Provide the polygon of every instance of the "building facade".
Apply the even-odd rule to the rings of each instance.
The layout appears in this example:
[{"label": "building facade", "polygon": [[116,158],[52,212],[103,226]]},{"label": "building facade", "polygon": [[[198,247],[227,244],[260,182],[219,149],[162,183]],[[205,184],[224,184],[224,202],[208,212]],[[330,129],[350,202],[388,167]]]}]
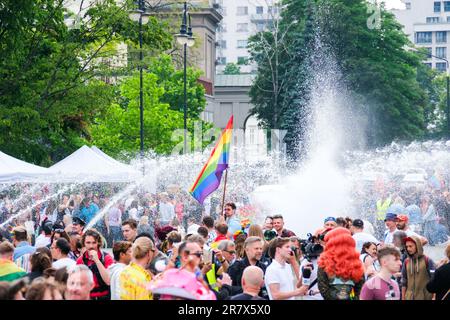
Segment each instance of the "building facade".
[{"label": "building facade", "polygon": [[404,31],[417,48],[426,48],[430,55],[423,62],[430,67],[443,72],[448,71],[447,63],[444,59],[448,59],[450,47],[449,48],[450,40],[449,36],[450,28],[450,1],[424,0],[401,0],[405,5],[405,9],[393,9],[391,10],[395,15],[398,20],[404,27]]},{"label": "building facade", "polygon": [[233,137],[235,146],[239,146],[241,148],[245,147],[246,152],[246,156],[257,158],[258,156],[267,154],[267,149],[266,132],[258,126],[258,122],[255,116],[251,116],[250,112],[253,107],[250,100],[249,94],[255,75],[250,74],[228,75],[220,75],[216,75],[215,90],[215,104],[212,110],[214,124],[220,128],[224,128],[232,114],[234,118],[234,132]]},{"label": "building facade", "polygon": [[256,71],[256,66],[249,62],[250,55],[247,48],[249,37],[261,31],[269,29],[274,22],[279,16],[279,8],[277,5],[278,0],[214,0],[213,4],[221,14],[223,18],[217,29],[217,73],[222,73],[228,63],[234,63],[240,66],[241,73],[252,73]]}]

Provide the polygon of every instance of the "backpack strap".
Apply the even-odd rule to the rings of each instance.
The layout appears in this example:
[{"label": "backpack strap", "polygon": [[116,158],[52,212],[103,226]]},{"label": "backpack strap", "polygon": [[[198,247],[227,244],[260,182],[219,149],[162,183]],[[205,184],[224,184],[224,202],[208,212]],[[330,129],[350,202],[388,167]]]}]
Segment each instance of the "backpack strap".
[{"label": "backpack strap", "polygon": [[314,287],[318,281],[318,278],[317,278],[313,280],[310,284],[308,288],[308,290],[311,290],[313,286]]}]

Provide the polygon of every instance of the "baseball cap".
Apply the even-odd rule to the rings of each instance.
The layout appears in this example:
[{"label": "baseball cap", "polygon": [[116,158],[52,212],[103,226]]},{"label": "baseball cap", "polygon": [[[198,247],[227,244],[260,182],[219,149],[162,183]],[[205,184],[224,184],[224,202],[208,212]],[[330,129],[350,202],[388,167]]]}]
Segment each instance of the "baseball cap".
[{"label": "baseball cap", "polygon": [[364,226],[364,222],[360,219],[355,219],[354,221],[353,219],[352,225],[359,228],[363,228]]},{"label": "baseball cap", "polygon": [[385,218],[384,221],[397,221],[398,219],[397,214],[393,213],[387,213]]},{"label": "baseball cap", "polygon": [[327,217],[324,221],[324,223],[326,223],[330,221],[332,221],[336,222],[336,219],[333,217]]},{"label": "baseball cap", "polygon": [[398,218],[398,221],[404,222],[408,222],[409,220],[408,216],[403,214],[399,215],[398,214],[397,220]]},{"label": "baseball cap", "polygon": [[78,217],[74,217],[72,220],[72,224],[78,224],[83,226],[87,223],[84,220]]}]

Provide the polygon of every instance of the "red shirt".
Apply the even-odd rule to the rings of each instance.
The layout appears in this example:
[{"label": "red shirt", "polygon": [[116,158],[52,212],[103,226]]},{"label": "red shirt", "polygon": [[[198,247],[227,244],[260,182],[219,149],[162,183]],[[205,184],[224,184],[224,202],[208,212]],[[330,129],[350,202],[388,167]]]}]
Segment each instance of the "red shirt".
[{"label": "red shirt", "polygon": [[[93,279],[94,277],[94,283],[95,285],[90,295],[91,298],[106,296],[105,295],[109,294],[109,290],[105,291],[96,292],[92,292],[99,288],[99,283],[97,278],[95,274],[94,273]],[[85,255],[79,257],[76,262],[78,264],[85,264],[83,260],[83,257],[88,260],[86,265],[89,267],[96,263],[94,261],[89,259],[88,251],[83,254]],[[111,265],[115,262],[114,261],[113,258],[109,255],[105,253],[104,255],[104,259],[103,264],[106,269]],[[100,261],[102,255],[100,250],[97,251]]]},{"label": "red shirt", "polygon": [[214,241],[215,242],[219,242],[223,240],[230,240],[224,235],[219,234]]}]

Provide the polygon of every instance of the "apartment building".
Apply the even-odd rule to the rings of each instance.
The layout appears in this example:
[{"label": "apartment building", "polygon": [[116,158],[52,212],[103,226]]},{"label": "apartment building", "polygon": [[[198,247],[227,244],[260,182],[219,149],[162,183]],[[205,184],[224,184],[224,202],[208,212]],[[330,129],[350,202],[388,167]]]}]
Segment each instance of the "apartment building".
[{"label": "apartment building", "polygon": [[405,9],[395,9],[391,10],[395,15],[400,23],[404,26],[404,31],[415,45],[420,48],[426,48],[430,56],[424,58],[424,63],[432,68],[436,69],[443,72],[447,71],[447,63],[444,59],[448,59],[450,38],[449,39],[450,25],[450,1],[424,0],[401,0],[405,5]]}]

